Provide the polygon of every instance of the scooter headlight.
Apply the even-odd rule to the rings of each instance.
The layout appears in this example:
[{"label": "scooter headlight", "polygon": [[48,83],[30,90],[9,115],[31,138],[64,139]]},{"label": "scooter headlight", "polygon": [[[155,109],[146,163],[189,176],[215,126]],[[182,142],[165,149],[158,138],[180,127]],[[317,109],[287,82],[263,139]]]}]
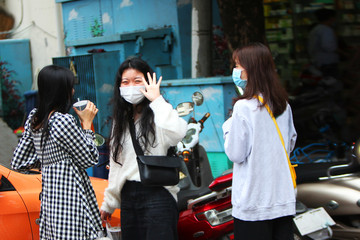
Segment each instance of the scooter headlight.
[{"label": "scooter headlight", "polygon": [[204,220],[208,221],[211,224],[209,225],[216,226],[225,223],[232,220],[233,218],[231,214],[232,212],[232,208],[229,208],[224,210],[218,211],[216,209],[212,209],[198,214],[196,216],[199,221]]}]

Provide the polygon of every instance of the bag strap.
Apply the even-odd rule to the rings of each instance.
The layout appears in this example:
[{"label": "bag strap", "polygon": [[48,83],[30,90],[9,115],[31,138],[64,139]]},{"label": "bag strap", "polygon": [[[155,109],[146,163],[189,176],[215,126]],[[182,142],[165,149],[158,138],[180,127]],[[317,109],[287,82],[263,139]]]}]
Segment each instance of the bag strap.
[{"label": "bag strap", "polygon": [[267,104],[264,104],[263,98],[259,96],[257,96],[257,99],[262,103],[263,103],[265,107],[270,115],[277,129],[278,134],[280,138],[282,144],[284,148],[288,162],[289,167],[291,175],[294,188],[296,188],[296,173],[294,167],[298,166],[296,165],[292,165],[289,158],[284,142],[283,137],[277,123],[275,118],[270,108]]},{"label": "bag strap", "polygon": [[129,129],[132,140],[133,146],[135,151],[138,156],[140,155],[140,156],[144,155],[144,153],[137,139],[136,140],[135,131],[135,127],[133,119],[130,116],[129,118]]}]

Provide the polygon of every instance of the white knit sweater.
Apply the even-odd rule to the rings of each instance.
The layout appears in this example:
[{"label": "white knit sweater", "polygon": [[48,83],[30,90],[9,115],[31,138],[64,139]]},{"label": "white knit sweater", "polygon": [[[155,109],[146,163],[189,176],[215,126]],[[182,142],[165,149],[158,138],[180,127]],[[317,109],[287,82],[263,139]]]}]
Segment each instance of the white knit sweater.
[{"label": "white knit sweater", "polygon": [[[134,149],[129,131],[126,131],[123,151],[118,156],[117,162],[123,162],[122,166],[112,160],[112,155],[110,150],[110,162],[109,183],[104,194],[104,200],[101,209],[111,214],[116,208],[120,208],[121,191],[126,181],[136,181],[140,182],[140,177],[136,158],[136,154]],[[151,103],[150,106],[154,113],[154,117],[156,136],[156,143],[154,144],[155,148],[150,147],[149,152],[144,154],[148,155],[166,155],[169,147],[174,146],[185,136],[187,129],[187,124],[185,120],[179,117],[176,110],[160,96]],[[165,187],[177,201],[177,193],[180,189],[176,186],[167,186]],[[138,129],[138,120],[135,123],[136,132]]]}]

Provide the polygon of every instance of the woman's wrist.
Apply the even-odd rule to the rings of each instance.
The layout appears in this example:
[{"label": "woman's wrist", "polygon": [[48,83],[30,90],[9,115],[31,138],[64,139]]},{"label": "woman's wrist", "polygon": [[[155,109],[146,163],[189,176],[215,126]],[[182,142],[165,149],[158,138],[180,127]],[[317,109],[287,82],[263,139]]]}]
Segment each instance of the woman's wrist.
[{"label": "woman's wrist", "polygon": [[82,124],[82,128],[85,130],[91,130],[91,122],[83,122]]}]

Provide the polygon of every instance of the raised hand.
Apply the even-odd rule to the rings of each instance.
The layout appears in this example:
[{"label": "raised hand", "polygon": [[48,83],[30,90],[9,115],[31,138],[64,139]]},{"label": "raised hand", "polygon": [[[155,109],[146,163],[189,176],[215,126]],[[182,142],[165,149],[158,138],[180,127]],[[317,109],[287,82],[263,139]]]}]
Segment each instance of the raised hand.
[{"label": "raised hand", "polygon": [[145,79],[146,78],[143,78],[143,82],[146,90],[140,89],[140,90],[149,101],[153,101],[158,97],[160,96],[160,85],[162,80],[162,76],[161,75],[158,81],[156,79],[156,74],[154,71],[152,78],[151,75],[148,71],[147,75],[149,82],[148,84]]}]

